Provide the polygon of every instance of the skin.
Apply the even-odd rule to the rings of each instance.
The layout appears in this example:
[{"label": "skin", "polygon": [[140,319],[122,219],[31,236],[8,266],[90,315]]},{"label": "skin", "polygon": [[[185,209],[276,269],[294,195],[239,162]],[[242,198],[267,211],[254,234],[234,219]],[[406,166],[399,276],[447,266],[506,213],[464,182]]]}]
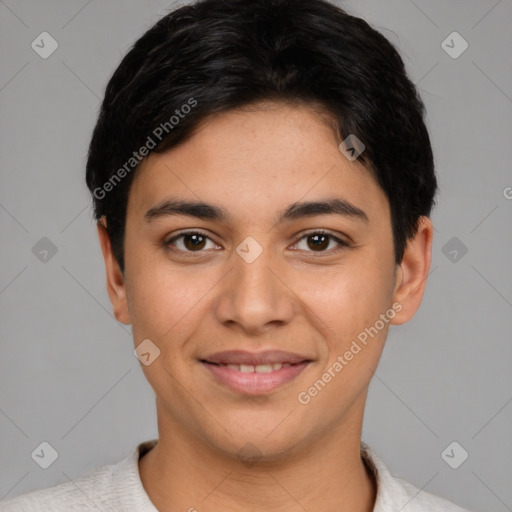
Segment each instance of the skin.
[{"label": "skin", "polygon": [[[377,486],[359,456],[362,422],[369,383],[379,361],[390,324],[402,324],[412,318],[421,303],[430,266],[433,229],[430,219],[422,216],[416,236],[409,241],[402,263],[395,265],[389,201],[372,176],[358,161],[350,162],[339,150],[335,134],[319,113],[307,107],[268,102],[257,109],[232,111],[212,116],[189,141],[162,154],[151,154],[139,167],[129,194],[125,242],[125,274],[121,272],[112,252],[103,218],[97,227],[106,266],[107,287],[116,319],[132,326],[135,346],[148,337],[161,352],[149,366],[140,365],[156,395],[159,443],[138,462],[144,488],[159,511],[336,511],[367,512],[373,510]],[[314,361],[296,378],[270,393],[251,397],[237,393],[215,381],[198,359],[214,352],[235,349],[257,352],[275,348],[308,355]],[[396,302],[402,310],[305,406],[296,397],[319,379],[365,328],[373,325]],[[340,196],[366,212],[369,222],[333,214],[300,218],[276,224],[277,217],[291,202],[329,199]],[[219,222],[182,215],[159,217],[148,223],[143,214],[169,197],[220,205],[230,214],[229,222]],[[199,229],[209,237],[197,250],[185,237],[174,242],[174,252],[164,242],[184,230]],[[264,250],[254,262],[248,264],[235,250],[250,235]],[[341,247],[331,238],[319,250],[304,233],[311,234],[323,228],[351,245]],[[261,458],[251,466],[238,453],[249,442],[256,447]]]}]

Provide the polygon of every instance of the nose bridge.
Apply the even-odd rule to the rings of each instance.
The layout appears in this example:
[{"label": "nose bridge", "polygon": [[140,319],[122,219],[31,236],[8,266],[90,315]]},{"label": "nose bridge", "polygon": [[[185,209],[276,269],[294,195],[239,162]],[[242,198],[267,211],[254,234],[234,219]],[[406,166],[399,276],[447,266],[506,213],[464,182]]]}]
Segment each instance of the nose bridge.
[{"label": "nose bridge", "polygon": [[255,331],[263,329],[270,323],[277,323],[281,324],[290,321],[293,311],[291,295],[286,287],[276,275],[279,266],[279,262],[270,246],[270,237],[262,238],[258,241],[252,237],[247,237],[236,248],[232,255],[232,270],[217,302],[216,313],[218,320],[223,323],[232,322],[239,324],[247,331]]}]

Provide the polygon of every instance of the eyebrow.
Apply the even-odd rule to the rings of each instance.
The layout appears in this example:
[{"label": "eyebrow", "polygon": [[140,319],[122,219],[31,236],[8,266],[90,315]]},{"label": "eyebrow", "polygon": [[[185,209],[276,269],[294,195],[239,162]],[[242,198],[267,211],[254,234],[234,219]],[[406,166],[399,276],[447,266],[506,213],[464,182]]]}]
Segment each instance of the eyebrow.
[{"label": "eyebrow", "polygon": [[[289,205],[281,214],[278,218],[276,223],[281,223],[284,221],[320,215],[327,215],[334,214],[365,222],[369,222],[369,218],[365,211],[344,199],[338,198],[328,200],[304,202],[296,202]],[[230,220],[230,215],[221,207],[202,202],[187,201],[172,199],[166,199],[148,210],[144,215],[145,221],[150,222],[158,218],[175,215],[185,215],[194,217],[205,220],[210,220],[224,222]]]}]

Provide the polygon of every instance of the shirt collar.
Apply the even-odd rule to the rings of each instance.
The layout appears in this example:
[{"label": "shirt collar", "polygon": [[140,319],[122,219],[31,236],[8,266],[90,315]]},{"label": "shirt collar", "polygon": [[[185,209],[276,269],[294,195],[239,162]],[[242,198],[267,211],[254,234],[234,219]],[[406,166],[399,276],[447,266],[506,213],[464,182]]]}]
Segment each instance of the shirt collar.
[{"label": "shirt collar", "polygon": [[374,506],[373,512],[387,512],[406,509],[407,504],[413,500],[415,496],[411,496],[397,478],[393,477],[383,462],[377,455],[374,450],[365,443],[361,441],[361,456],[366,465],[375,477],[377,487],[376,500]]},{"label": "shirt collar", "polygon": [[[124,511],[159,512],[149,498],[142,484],[138,466],[138,459],[156,445],[158,439],[152,439],[139,444],[133,449],[128,457],[115,466],[113,476],[115,489],[124,489],[124,492],[119,492],[117,497],[120,510]],[[361,441],[360,455],[367,467],[374,475],[377,487],[376,499],[373,512],[391,512],[404,507],[415,498],[409,495],[397,479],[392,476],[387,468],[371,447]]]}]

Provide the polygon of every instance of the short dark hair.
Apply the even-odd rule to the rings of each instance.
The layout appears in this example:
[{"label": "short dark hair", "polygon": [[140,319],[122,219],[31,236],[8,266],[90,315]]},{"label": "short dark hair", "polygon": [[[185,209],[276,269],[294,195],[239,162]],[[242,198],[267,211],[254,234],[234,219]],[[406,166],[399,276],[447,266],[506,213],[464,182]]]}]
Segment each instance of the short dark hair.
[{"label": "short dark hair", "polygon": [[401,56],[385,37],[363,20],[324,0],[201,0],[173,11],[161,19],[138,40],[123,59],[108,83],[88,152],[86,183],[93,196],[94,215],[97,220],[105,216],[114,256],[124,272],[123,246],[129,188],[140,161],[151,152],[162,152],[186,141],[209,115],[256,104],[267,100],[322,108],[332,116],[337,137],[341,140],[353,134],[364,143],[366,149],[358,158],[372,174],[389,200],[396,264],[401,263],[407,242],[417,232],[420,215],[430,216],[437,188],[431,144],[424,121],[425,107],[414,84],[408,79]]}]

